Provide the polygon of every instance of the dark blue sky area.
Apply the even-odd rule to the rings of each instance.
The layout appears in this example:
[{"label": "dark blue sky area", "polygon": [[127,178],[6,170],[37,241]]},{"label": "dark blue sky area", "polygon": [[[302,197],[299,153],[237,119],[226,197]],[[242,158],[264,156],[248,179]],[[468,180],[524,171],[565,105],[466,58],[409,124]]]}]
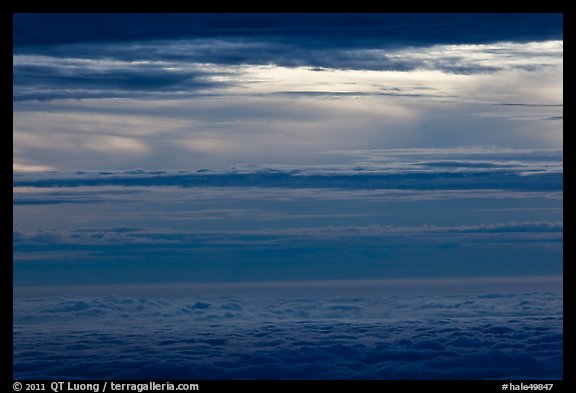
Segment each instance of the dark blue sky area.
[{"label": "dark blue sky area", "polygon": [[14,44],[17,48],[24,45],[45,45],[90,42],[105,42],[158,39],[191,38],[262,39],[293,43],[304,46],[341,47],[396,45],[424,45],[448,43],[481,43],[501,41],[522,41],[562,39],[562,14],[556,13],[534,14],[479,14],[475,13],[429,14],[424,13],[406,14],[389,13],[367,14],[193,14],[32,14],[14,14]]}]

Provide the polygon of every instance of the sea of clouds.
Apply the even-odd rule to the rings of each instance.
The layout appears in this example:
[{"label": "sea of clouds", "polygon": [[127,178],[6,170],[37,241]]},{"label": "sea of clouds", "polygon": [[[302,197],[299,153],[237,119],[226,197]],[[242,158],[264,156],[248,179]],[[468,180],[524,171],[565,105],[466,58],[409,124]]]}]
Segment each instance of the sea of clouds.
[{"label": "sea of clouds", "polygon": [[14,303],[14,379],[331,379],[561,379],[563,371],[562,293],[550,291],[470,294],[396,294],[365,296],[335,296],[271,297],[254,295],[244,296],[170,296],[152,297],[122,296],[61,296],[35,297],[17,296]]}]

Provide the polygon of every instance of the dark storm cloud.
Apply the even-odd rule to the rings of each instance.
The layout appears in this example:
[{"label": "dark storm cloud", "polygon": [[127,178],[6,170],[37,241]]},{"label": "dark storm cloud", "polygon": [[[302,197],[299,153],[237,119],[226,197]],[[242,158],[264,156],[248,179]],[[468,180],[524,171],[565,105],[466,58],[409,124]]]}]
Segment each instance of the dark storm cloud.
[{"label": "dark storm cloud", "polygon": [[[508,68],[536,70],[550,65],[537,60],[510,66],[473,61],[457,53],[446,53],[440,58],[419,58],[419,48],[448,44],[473,44],[562,40],[562,14],[287,14],[14,14],[14,56],[43,55],[53,64],[44,64],[42,59],[35,59],[36,64],[22,64],[16,59],[14,63],[14,98],[18,101],[75,98],[141,97],[142,91],[157,98],[172,94],[195,95],[199,90],[227,86],[223,81],[209,78],[219,74],[188,69],[180,72],[168,71],[169,67],[178,68],[194,63],[211,64],[223,66],[254,65],[273,65],[287,67],[310,67],[317,69],[408,71],[419,69],[436,70],[456,74],[475,74],[492,73]],[[112,60],[126,63],[125,67],[109,70],[91,69],[95,60]],[[488,51],[498,59],[512,55],[508,49],[494,48]],[[164,62],[163,67],[129,63],[130,61]],[[542,56],[541,50],[521,54],[527,58]],[[234,84],[251,83],[237,80],[241,74],[237,69],[233,74]],[[89,59],[93,64],[78,63]]]},{"label": "dark storm cloud", "polygon": [[135,97],[144,92],[148,95],[156,92],[161,96],[170,93],[178,93],[184,91],[190,94],[202,89],[227,86],[225,82],[214,82],[209,79],[214,76],[221,76],[223,72],[205,72],[189,67],[185,69],[172,70],[169,64],[161,61],[151,62],[133,62],[109,59],[105,60],[97,60],[93,58],[59,58],[40,56],[26,56],[15,58],[13,71],[14,101],[61,99],[72,98]]},{"label": "dark storm cloud", "polygon": [[371,14],[14,14],[14,44],[17,50],[25,46],[104,42],[154,40],[161,39],[196,38],[234,39],[240,37],[256,40],[268,40],[317,49],[324,47],[340,48],[361,47],[379,47],[383,45],[426,45],[450,43],[478,43],[502,41],[525,41],[562,39],[562,14],[395,14]]}]

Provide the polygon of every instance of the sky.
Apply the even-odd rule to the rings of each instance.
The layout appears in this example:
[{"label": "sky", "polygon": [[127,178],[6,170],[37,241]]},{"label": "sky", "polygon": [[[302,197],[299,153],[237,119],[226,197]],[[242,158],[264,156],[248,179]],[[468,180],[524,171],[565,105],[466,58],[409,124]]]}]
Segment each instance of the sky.
[{"label": "sky", "polygon": [[561,14],[14,14],[13,63],[13,250],[16,285],[140,284],[145,283],[472,277],[557,276],[562,274],[563,43]]},{"label": "sky", "polygon": [[446,379],[558,380],[563,378],[563,26],[562,14],[33,14],[15,13],[13,17],[13,371],[14,379],[150,379],[377,379],[381,380]]}]

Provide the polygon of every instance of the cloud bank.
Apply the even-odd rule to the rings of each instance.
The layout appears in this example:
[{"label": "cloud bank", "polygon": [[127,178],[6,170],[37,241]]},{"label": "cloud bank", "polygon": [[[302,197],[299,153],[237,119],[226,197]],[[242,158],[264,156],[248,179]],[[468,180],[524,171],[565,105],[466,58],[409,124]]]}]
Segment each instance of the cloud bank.
[{"label": "cloud bank", "polygon": [[[463,296],[411,296],[267,299],[255,298],[165,298],[86,297],[22,298],[15,303],[14,368],[17,379],[219,379],[562,379],[562,296],[553,292],[527,293],[491,293]],[[131,326],[140,326],[136,332]]]}]

